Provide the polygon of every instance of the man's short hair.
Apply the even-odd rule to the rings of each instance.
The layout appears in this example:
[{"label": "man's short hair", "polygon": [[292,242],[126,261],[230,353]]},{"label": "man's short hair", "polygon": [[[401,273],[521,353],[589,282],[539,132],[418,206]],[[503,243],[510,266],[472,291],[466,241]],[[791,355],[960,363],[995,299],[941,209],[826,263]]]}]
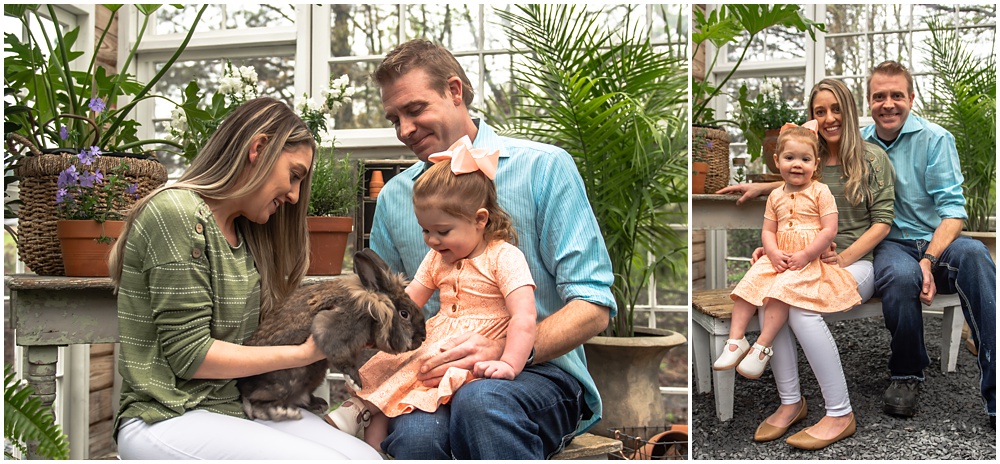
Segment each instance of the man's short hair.
[{"label": "man's short hair", "polygon": [[913,77],[906,67],[893,60],[887,60],[872,68],[867,77],[866,83],[867,93],[867,97],[871,98],[871,82],[873,77],[876,73],[891,76],[903,75],[906,79],[908,84],[908,94],[914,95]]},{"label": "man's short hair", "polygon": [[470,81],[463,69],[451,52],[439,45],[427,40],[417,39],[403,43],[389,52],[372,75],[373,80],[381,87],[392,83],[401,76],[415,69],[423,69],[431,79],[432,86],[437,88],[444,94],[447,88],[447,81],[452,77],[459,77],[463,85],[463,101],[467,108],[471,108],[474,97],[474,91]]}]

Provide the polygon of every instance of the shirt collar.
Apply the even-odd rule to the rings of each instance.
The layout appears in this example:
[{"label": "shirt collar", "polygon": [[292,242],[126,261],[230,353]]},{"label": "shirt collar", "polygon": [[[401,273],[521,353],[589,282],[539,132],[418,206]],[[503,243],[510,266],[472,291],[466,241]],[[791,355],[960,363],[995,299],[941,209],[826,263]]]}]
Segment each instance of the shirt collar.
[{"label": "shirt collar", "polygon": [[[477,125],[478,131],[475,139],[473,142],[473,148],[483,148],[489,150],[499,150],[501,158],[509,157],[509,154],[499,135],[487,124],[479,118],[473,118],[473,122]],[[422,168],[416,171],[413,176],[414,181],[434,163],[426,162],[422,162]]]},{"label": "shirt collar", "polygon": [[866,138],[870,142],[874,143],[886,150],[899,143],[904,134],[916,132],[924,128],[923,119],[915,115],[911,112],[907,118],[893,142],[887,146],[882,141],[877,135],[876,126],[874,123],[869,126],[871,131]]}]

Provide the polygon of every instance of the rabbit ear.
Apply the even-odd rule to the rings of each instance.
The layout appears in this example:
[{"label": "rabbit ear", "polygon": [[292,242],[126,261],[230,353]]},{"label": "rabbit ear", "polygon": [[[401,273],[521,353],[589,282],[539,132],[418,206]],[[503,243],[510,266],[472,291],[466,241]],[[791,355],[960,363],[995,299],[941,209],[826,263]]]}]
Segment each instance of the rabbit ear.
[{"label": "rabbit ear", "polygon": [[368,248],[366,248],[354,254],[354,271],[358,276],[363,286],[372,291],[378,291],[389,287],[388,270],[388,266],[375,252]]}]

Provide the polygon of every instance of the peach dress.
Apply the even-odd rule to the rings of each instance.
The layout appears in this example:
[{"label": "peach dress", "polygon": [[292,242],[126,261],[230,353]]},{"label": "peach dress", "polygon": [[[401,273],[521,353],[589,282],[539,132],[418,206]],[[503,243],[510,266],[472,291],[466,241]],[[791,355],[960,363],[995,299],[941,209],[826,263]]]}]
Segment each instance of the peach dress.
[{"label": "peach dress", "polygon": [[[756,306],[763,306],[768,299],[774,298],[796,307],[818,312],[837,312],[846,310],[860,303],[856,282],[849,272],[837,265],[826,264],[818,258],[799,271],[787,270],[779,274],[775,271],[768,257],[764,254],[751,268],[732,292],[731,298],[739,297]],[[813,181],[810,186],[800,192],[786,193],[783,188],[775,189],[768,198],[764,218],[778,222],[776,238],[778,247],[787,253],[791,253],[802,250],[815,239],[821,228],[820,217],[837,213],[835,200],[827,185]]]},{"label": "peach dress", "polygon": [[505,297],[514,290],[523,286],[535,286],[522,251],[507,242],[493,240],[480,255],[451,264],[445,263],[438,252],[430,249],[413,279],[429,288],[439,290],[441,304],[439,313],[426,321],[427,339],[418,349],[395,355],[379,352],[360,368],[363,387],[358,396],[374,404],[387,416],[394,417],[417,409],[433,413],[439,405],[448,403],[458,387],[474,379],[471,371],[452,367],[445,374],[438,387],[425,387],[416,377],[420,366],[427,359],[440,352],[439,346],[451,337],[473,331],[492,339],[505,339],[510,316],[505,306]]}]

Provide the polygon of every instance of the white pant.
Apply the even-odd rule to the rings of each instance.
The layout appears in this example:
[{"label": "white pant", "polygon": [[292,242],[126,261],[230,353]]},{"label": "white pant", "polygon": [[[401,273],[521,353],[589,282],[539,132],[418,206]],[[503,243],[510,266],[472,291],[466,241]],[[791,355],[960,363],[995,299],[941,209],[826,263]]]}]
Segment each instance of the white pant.
[{"label": "white pant", "polygon": [[381,460],[381,456],[364,442],[331,426],[318,416],[306,410],[302,411],[303,419],[278,422],[258,420],[253,421],[202,410],[191,410],[178,417],[147,425],[142,419],[129,419],[119,427],[118,448],[120,459],[160,460],[164,459],[253,460],[261,459],[282,460],[333,459],[343,460],[350,459]]},{"label": "white pant", "polygon": [[[802,348],[820,386],[825,403],[826,415],[837,417],[849,414],[852,410],[838,349],[834,340],[821,314],[792,306],[789,311],[788,322],[777,334],[772,344],[773,355],[770,362],[782,404],[796,404],[801,397],[795,344],[788,329],[790,327]],[[870,299],[874,292],[873,262],[860,260],[845,268],[855,277],[862,303]],[[763,320],[763,307],[758,317]]]}]

